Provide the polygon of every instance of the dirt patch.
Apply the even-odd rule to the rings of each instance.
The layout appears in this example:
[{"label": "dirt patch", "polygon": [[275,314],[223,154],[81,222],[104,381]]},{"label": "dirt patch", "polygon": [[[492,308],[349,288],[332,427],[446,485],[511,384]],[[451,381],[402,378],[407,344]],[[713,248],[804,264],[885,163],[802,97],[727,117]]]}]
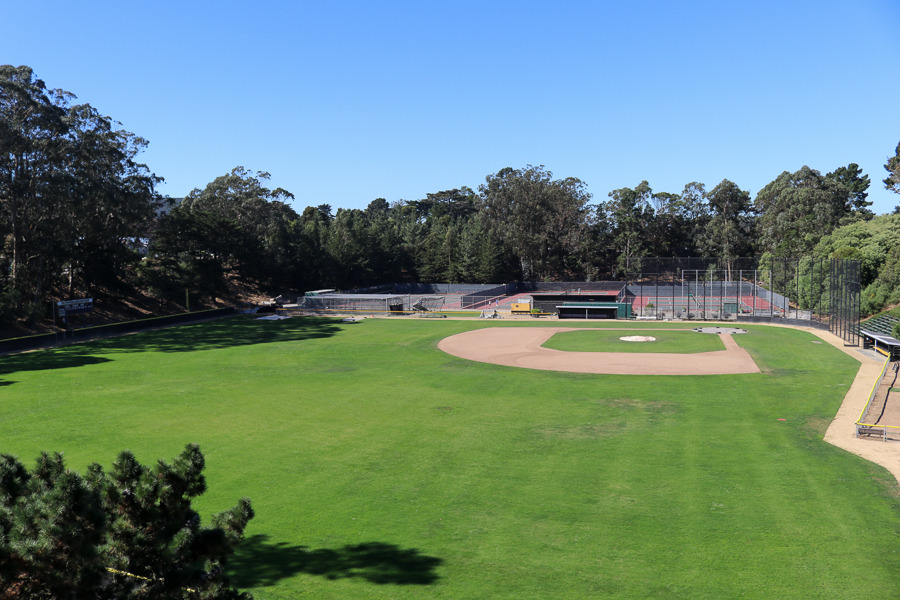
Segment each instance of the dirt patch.
[{"label": "dirt patch", "polygon": [[681,411],[681,407],[679,404],[667,401],[649,400],[639,400],[627,398],[610,399],[598,400],[599,404],[624,412],[639,410],[643,412],[651,414],[670,415]]},{"label": "dirt patch", "polygon": [[581,440],[590,439],[602,439],[623,433],[627,428],[619,423],[602,423],[604,424],[554,427],[545,427],[534,430],[544,438],[553,439]]},{"label": "dirt patch", "polygon": [[811,437],[818,439],[822,439],[824,436],[831,422],[826,419],[817,417],[810,417],[805,424],[805,429]]},{"label": "dirt patch", "polygon": [[440,350],[457,357],[480,362],[531,369],[581,373],[639,375],[701,375],[747,373],[759,373],[760,369],[747,351],[739,346],[728,334],[720,335],[727,350],[689,354],[657,353],[573,352],[568,352],[541,347],[555,333],[577,330],[585,328],[533,327],[487,327],[444,338],[437,344]]}]

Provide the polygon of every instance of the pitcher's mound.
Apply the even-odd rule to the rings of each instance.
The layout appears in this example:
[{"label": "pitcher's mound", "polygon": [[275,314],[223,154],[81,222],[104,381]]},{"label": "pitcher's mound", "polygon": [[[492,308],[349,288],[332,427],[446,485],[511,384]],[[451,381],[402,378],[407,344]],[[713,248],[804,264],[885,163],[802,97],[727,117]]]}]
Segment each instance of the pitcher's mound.
[{"label": "pitcher's mound", "polygon": [[622,341],[631,342],[651,342],[656,341],[656,338],[651,336],[639,336],[626,336],[618,338]]}]

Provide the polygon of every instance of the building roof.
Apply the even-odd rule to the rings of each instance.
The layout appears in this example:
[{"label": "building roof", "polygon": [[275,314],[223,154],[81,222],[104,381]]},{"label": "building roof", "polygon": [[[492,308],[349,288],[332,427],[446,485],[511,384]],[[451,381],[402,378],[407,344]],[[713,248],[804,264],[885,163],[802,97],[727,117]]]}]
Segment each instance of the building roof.
[{"label": "building roof", "polygon": [[862,329],[859,331],[863,335],[871,338],[885,345],[890,346],[900,346],[900,340],[888,335],[880,333],[873,332]]}]

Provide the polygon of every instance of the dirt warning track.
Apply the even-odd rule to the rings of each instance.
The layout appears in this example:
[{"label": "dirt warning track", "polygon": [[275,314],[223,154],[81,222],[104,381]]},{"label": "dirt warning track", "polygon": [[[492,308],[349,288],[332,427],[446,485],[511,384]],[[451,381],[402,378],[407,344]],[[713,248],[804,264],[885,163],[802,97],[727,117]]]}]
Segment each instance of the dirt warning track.
[{"label": "dirt warning track", "polygon": [[[437,344],[439,349],[454,356],[470,360],[506,366],[555,371],[602,374],[647,375],[705,375],[751,373],[759,373],[760,369],[746,350],[737,345],[730,334],[719,335],[727,350],[691,354],[592,352],[568,352],[541,347],[555,333],[591,328],[547,327],[488,327],[446,337]],[[632,332],[639,330],[627,329]]]}]

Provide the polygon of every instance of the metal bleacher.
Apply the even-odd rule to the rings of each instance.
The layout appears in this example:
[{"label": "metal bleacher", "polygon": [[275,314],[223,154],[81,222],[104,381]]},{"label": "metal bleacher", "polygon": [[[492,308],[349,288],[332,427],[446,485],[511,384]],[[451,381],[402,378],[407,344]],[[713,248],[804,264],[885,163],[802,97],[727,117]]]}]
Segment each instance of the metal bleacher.
[{"label": "metal bleacher", "polygon": [[900,323],[900,319],[886,315],[880,315],[859,324],[859,335],[862,340],[864,349],[872,348],[888,357],[891,361],[900,359],[900,339],[894,338],[893,329],[896,323]]},{"label": "metal bleacher", "polygon": [[862,322],[859,326],[860,329],[889,336],[893,335],[892,331],[894,323],[900,323],[900,318],[885,315],[881,315]]}]

